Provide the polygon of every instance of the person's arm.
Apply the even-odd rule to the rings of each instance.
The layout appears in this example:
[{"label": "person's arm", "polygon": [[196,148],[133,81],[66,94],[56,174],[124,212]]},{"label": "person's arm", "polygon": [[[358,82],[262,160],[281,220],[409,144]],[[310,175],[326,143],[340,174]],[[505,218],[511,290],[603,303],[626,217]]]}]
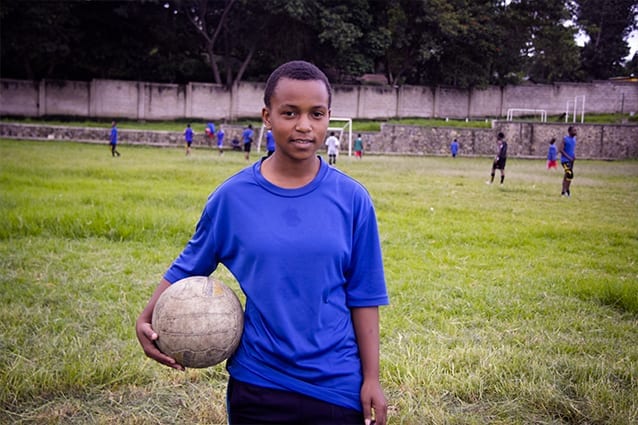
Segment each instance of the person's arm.
[{"label": "person's arm", "polygon": [[376,425],[385,425],[387,416],[387,403],[380,382],[379,349],[379,318],[378,307],[352,308],[352,317],[361,359],[363,378],[363,382],[360,395],[362,403],[363,413],[366,425],[370,425],[372,418],[372,410],[374,410]]},{"label": "person's arm", "polygon": [[162,279],[142,312],[136,322],[136,331],[137,337],[146,355],[160,363],[178,370],[186,370],[183,366],[179,364],[172,358],[162,353],[156,346],[154,341],[159,337],[154,331],[151,324],[153,311],[156,303],[160,296],[171,284],[167,280]]}]

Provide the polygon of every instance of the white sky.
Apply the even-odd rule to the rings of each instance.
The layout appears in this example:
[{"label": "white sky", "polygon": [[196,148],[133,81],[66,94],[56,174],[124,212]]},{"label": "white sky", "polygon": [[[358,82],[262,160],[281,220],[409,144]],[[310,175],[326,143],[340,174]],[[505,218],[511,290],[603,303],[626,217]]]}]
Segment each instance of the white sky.
[{"label": "white sky", "polygon": [[[631,60],[638,49],[638,31],[633,31],[629,36],[627,40],[630,50],[629,55],[624,59]],[[581,33],[576,34],[576,44],[582,47],[588,39],[588,37]]]},{"label": "white sky", "polygon": [[633,31],[630,35],[627,41],[628,41],[630,48],[630,54],[626,59],[631,60],[638,49],[638,31]]}]

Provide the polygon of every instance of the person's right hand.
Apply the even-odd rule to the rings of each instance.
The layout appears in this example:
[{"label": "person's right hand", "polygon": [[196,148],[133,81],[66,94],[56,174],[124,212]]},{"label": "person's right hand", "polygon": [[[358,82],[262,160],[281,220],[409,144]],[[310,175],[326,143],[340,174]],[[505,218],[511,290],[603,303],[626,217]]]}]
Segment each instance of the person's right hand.
[{"label": "person's right hand", "polygon": [[173,358],[162,353],[156,346],[155,342],[158,338],[158,334],[152,329],[151,323],[145,320],[140,317],[136,323],[136,331],[137,337],[146,355],[150,358],[155,360],[160,363],[172,368],[179,370],[184,371],[185,367],[180,364]]}]

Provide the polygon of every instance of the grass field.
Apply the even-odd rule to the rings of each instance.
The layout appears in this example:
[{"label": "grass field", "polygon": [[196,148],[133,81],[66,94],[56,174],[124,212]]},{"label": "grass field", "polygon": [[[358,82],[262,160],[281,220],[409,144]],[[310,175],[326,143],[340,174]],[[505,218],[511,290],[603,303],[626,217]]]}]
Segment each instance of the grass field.
[{"label": "grass field", "polygon": [[[369,156],[358,162],[342,155],[337,166],[367,185],[377,207],[391,305],[381,309],[382,380],[390,406],[390,424],[623,424],[638,423],[638,161],[577,161],[571,199],[560,198],[561,172],[545,170],[544,161],[509,159],[505,186],[486,185],[490,159]],[[227,375],[222,364],[205,370],[171,371],[145,358],[134,336],[134,322],[164,271],[189,238],[209,193],[223,180],[246,165],[242,154],[229,152],[220,158],[212,151],[195,150],[191,157],[184,157],[183,150],[120,146],[121,158],[112,158],[107,146],[67,143],[0,140],[0,423],[37,424],[168,424],[225,423],[225,386]],[[218,277],[238,289],[227,270],[220,267]]]}]

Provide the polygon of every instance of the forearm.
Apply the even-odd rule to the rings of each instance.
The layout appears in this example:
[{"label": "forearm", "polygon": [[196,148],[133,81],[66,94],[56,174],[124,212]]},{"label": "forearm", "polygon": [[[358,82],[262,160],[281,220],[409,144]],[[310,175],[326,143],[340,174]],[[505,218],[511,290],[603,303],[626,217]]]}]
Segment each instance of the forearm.
[{"label": "forearm", "polygon": [[361,400],[365,424],[371,424],[373,417],[378,425],[385,425],[387,417],[387,402],[383,393],[380,382],[379,349],[379,320],[378,307],[367,307],[363,308],[352,308],[352,314],[353,322],[360,354],[363,378],[361,390]]},{"label": "forearm", "polygon": [[166,279],[162,279],[156,288],[150,299],[137,320],[139,324],[139,322],[150,323],[152,318],[152,314],[156,303],[159,298],[164,291],[171,285]]},{"label": "forearm", "polygon": [[360,353],[363,374],[364,380],[369,379],[379,380],[379,320],[378,307],[367,307],[365,308],[354,308],[352,311],[353,322]]}]

